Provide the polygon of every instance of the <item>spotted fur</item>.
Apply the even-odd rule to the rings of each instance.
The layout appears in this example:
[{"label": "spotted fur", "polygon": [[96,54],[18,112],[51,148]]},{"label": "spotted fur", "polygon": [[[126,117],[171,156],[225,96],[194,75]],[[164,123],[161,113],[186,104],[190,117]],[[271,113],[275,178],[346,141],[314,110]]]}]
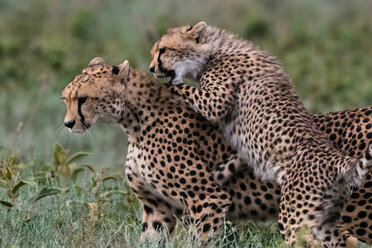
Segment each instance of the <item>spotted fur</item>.
[{"label": "spotted fur", "polygon": [[[155,44],[152,50],[153,59],[149,68],[157,76],[171,76],[171,91],[182,97],[189,106],[209,120],[218,124],[225,137],[238,150],[238,156],[245,160],[254,170],[255,174],[265,179],[276,180],[282,188],[279,224],[280,231],[290,246],[296,242],[296,233],[304,224],[310,228],[314,239],[319,239],[325,246],[334,247],[355,246],[355,239],[349,238],[348,232],[338,227],[341,212],[348,200],[351,186],[361,185],[372,163],[364,158],[359,160],[343,154],[337,149],[332,144],[319,129],[300,101],[289,77],[273,57],[260,50],[249,41],[241,40],[226,31],[200,23],[192,27],[187,26],[171,29]],[[200,89],[181,84],[184,76],[200,81]],[[326,230],[333,230],[334,236],[330,240]],[[304,199],[306,194],[310,199]]]}]

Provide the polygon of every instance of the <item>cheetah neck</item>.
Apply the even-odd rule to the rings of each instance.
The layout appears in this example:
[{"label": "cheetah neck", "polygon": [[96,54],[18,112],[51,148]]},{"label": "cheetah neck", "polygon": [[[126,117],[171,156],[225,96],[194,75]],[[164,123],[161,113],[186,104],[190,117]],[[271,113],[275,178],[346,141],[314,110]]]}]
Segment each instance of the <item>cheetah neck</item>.
[{"label": "cheetah neck", "polygon": [[292,87],[291,80],[284,70],[284,69],[277,61],[275,57],[262,50],[250,41],[241,39],[237,36],[219,28],[208,26],[205,35],[206,46],[209,46],[208,54],[209,58],[205,66],[201,71],[198,76],[199,79],[205,70],[211,66],[214,67],[219,64],[224,64],[226,60],[235,57],[246,60],[251,59],[251,67],[252,75],[251,73],[252,80],[259,77],[262,78],[268,77],[269,78],[275,77],[276,78],[280,78],[281,84],[287,87]]},{"label": "cheetah neck", "polygon": [[125,90],[121,95],[121,101],[124,102],[122,114],[116,118],[127,134],[130,142],[138,143],[141,142],[141,134],[154,120],[155,116],[154,112],[158,109],[160,104],[168,101],[172,101],[170,91],[161,84],[152,80],[147,76],[133,69],[131,69],[129,73],[126,85]]},{"label": "cheetah neck", "polygon": [[244,52],[248,52],[257,50],[257,48],[252,42],[245,40],[241,39],[235,35],[230,33],[225,30],[217,28],[209,25],[204,35],[205,37],[205,42],[210,48],[209,52],[211,57],[218,57],[224,54],[239,51]]}]

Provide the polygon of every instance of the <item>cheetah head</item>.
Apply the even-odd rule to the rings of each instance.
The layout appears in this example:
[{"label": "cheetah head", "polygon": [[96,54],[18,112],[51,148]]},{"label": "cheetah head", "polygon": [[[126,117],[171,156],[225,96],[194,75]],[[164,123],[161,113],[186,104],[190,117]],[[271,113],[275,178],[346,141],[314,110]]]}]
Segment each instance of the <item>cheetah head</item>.
[{"label": "cheetah head", "polygon": [[62,99],[64,99],[66,107],[66,113],[64,121],[64,125],[73,133],[83,133],[98,121],[109,122],[115,122],[116,114],[121,111],[123,103],[120,97],[125,89],[125,81],[129,72],[129,66],[128,61],[125,61],[121,64],[117,66],[111,66],[105,65],[103,58],[94,58],[89,64],[87,68],[83,69],[82,73],[74,78],[73,81],[68,84],[62,93]]},{"label": "cheetah head", "polygon": [[183,76],[192,79],[196,79],[199,73],[206,63],[209,55],[210,46],[205,41],[205,33],[207,29],[207,26],[205,22],[200,22],[193,26],[186,26],[170,29],[168,31],[160,40],[155,43],[151,51],[152,59],[149,70],[153,73],[155,77],[161,78],[166,77],[170,77],[173,85],[183,84]]}]

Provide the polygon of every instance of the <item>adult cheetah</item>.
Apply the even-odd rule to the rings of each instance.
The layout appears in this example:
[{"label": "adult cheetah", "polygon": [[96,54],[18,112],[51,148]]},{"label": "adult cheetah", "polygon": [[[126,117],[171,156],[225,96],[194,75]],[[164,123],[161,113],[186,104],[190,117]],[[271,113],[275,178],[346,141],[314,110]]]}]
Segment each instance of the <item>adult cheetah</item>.
[{"label": "adult cheetah", "polygon": [[[345,155],[333,146],[313,121],[298,97],[289,77],[273,57],[260,50],[249,41],[242,40],[224,30],[200,22],[194,26],[184,26],[171,29],[153,46],[152,53],[153,58],[149,69],[158,77],[170,76],[173,86],[170,86],[172,92],[182,97],[189,106],[209,120],[218,123],[224,135],[239,153],[230,160],[244,159],[254,169],[255,173],[265,179],[275,180],[282,186],[282,191],[279,221],[279,229],[289,245],[294,245],[296,238],[296,233],[304,224],[310,228],[314,239],[322,240],[325,246],[346,246],[348,235],[344,235],[336,242],[325,239],[327,231],[344,233],[336,224],[348,199],[351,186],[356,186],[361,184],[371,165],[365,159],[359,160]],[[184,76],[199,80],[200,89],[181,83]],[[306,200],[304,195],[311,195],[310,199]]]},{"label": "adult cheetah", "polygon": [[[105,65],[102,59],[96,58],[64,90],[61,96],[65,99],[67,110],[64,124],[74,133],[84,132],[99,120],[120,124],[128,134],[129,141],[126,168],[128,182],[141,203],[143,211],[142,223],[143,227],[142,241],[149,235],[156,235],[163,228],[167,228],[171,234],[177,218],[183,215],[189,210],[193,216],[205,206],[199,204],[210,195],[219,196],[220,191],[216,186],[216,193],[206,186],[213,183],[210,172],[216,170],[216,165],[226,163],[234,151],[216,127],[182,103],[176,96],[170,94],[168,89],[133,69],[126,70],[128,63],[117,66]],[[277,218],[279,206],[280,189],[275,181],[263,181],[254,175],[251,169],[247,168],[244,172],[232,176],[223,188],[232,200],[226,218],[233,220],[252,219],[265,220]],[[347,154],[360,157],[365,150],[370,128],[363,120],[372,117],[372,107],[354,110],[313,116],[315,121],[336,146]],[[369,205],[371,198],[372,171],[370,172],[364,186],[355,189],[344,214],[345,228],[350,229],[353,235],[362,241],[372,244],[371,225],[371,210]],[[189,207],[178,197],[186,200],[195,199],[196,203]],[[211,199],[211,204],[218,199]],[[207,193],[202,192],[207,188]],[[161,127],[165,124],[166,128]]]}]

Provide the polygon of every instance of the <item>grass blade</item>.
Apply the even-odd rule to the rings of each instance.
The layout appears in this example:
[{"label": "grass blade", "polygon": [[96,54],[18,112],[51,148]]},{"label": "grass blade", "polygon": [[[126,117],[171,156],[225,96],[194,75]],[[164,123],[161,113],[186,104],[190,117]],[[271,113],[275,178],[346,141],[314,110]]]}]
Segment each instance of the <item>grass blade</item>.
[{"label": "grass blade", "polygon": [[52,188],[44,187],[46,188],[44,188],[35,196],[30,199],[31,204],[33,204],[43,198],[47,196],[57,194],[61,192],[61,190],[60,189]]},{"label": "grass blade", "polygon": [[0,204],[10,208],[14,206],[10,203],[9,202],[0,200]]}]

